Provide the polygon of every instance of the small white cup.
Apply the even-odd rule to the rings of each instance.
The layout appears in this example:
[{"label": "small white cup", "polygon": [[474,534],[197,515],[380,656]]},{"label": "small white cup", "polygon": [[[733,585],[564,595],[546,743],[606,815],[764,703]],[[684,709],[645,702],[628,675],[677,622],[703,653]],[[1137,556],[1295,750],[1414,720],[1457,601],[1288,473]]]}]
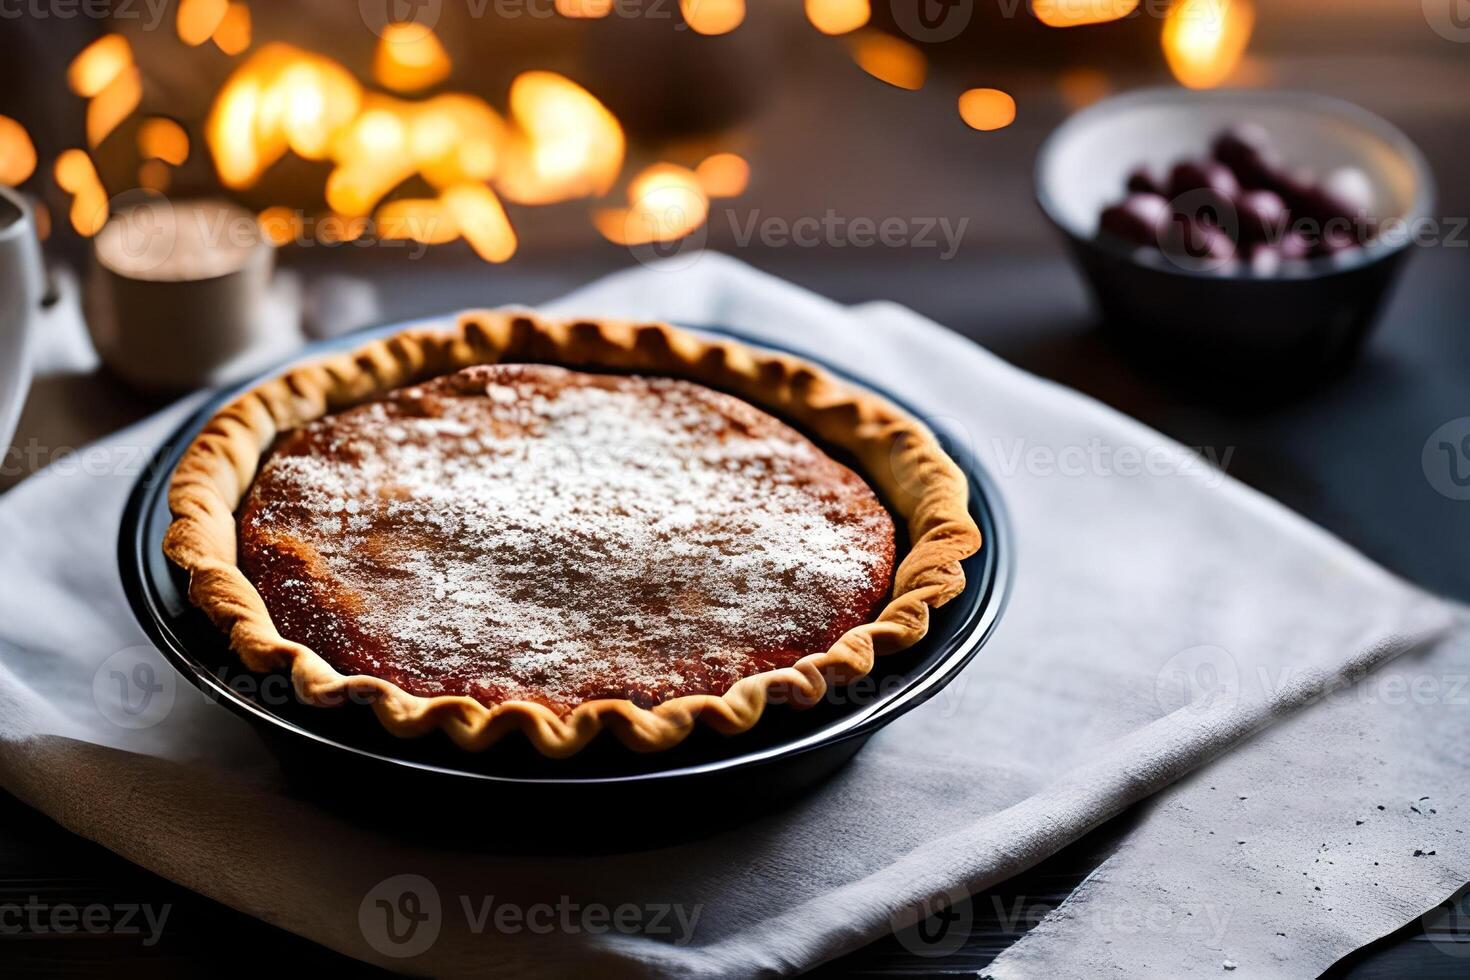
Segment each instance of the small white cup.
[{"label": "small white cup", "polygon": [[263,302],[268,290],[274,256],[251,213],[220,201],[168,201],[157,195],[116,209],[93,243],[93,264],[87,299],[87,323],[99,355],[112,371],[138,389],[184,391],[210,382],[216,370],[259,343],[265,330]]}]

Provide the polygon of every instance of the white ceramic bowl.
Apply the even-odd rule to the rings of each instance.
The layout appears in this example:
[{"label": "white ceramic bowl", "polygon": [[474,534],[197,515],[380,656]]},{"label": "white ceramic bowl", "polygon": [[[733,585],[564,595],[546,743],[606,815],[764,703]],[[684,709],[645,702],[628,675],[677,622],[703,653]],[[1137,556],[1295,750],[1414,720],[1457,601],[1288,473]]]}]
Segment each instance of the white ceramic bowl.
[{"label": "white ceramic bowl", "polygon": [[1360,347],[1413,240],[1408,234],[1382,234],[1357,251],[1303,263],[1290,274],[1256,276],[1245,263],[1210,271],[1186,267],[1153,250],[1132,250],[1096,234],[1102,209],[1124,198],[1128,173],[1143,164],[1164,176],[1179,159],[1208,157],[1214,136],[1227,127],[1248,121],[1268,130],[1285,162],[1324,174],[1342,167],[1360,168],[1372,185],[1377,219],[1399,218],[1405,231],[1430,218],[1434,204],[1433,180],[1420,152],[1396,127],[1372,113],[1346,102],[1312,94],[1274,91],[1149,89],[1104,100],[1076,114],[1051,135],[1039,154],[1035,178],[1038,203],[1066,240],[1091,285],[1109,329],[1128,344],[1169,364],[1242,378],[1311,377],[1343,366]]}]

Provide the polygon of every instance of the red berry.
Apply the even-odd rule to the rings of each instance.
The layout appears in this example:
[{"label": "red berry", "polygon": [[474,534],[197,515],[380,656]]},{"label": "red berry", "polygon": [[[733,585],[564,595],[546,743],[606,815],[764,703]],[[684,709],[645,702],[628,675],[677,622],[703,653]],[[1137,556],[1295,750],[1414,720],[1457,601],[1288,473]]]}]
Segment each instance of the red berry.
[{"label": "red berry", "polygon": [[1126,180],[1126,188],[1131,193],[1143,193],[1163,195],[1165,190],[1161,182],[1157,177],[1152,168],[1144,165],[1136,168],[1130,172]]},{"label": "red berry", "polygon": [[1182,268],[1198,271],[1214,270],[1231,262],[1235,256],[1236,248],[1235,241],[1214,225],[1175,213],[1160,241],[1160,248],[1172,262]]},{"label": "red berry", "polygon": [[1169,218],[1170,210],[1168,202],[1160,195],[1139,193],[1129,195],[1125,200],[1102,211],[1099,228],[1102,233],[1136,245],[1158,246],[1160,232]]},{"label": "red berry", "polygon": [[1239,237],[1242,242],[1278,242],[1285,233],[1290,217],[1284,202],[1277,193],[1267,190],[1254,190],[1244,192],[1234,201],[1239,223]]},{"label": "red berry", "polygon": [[1277,165],[1277,155],[1269,133],[1261,126],[1251,123],[1243,123],[1231,127],[1218,134],[1212,146],[1214,158],[1229,167],[1244,187],[1254,189],[1273,187],[1269,177]]}]

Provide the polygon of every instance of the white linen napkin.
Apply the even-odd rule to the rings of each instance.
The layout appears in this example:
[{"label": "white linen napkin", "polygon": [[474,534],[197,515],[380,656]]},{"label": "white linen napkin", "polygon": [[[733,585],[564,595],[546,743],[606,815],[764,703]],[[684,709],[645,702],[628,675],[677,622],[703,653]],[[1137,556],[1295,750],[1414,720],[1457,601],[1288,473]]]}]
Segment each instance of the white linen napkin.
[{"label": "white linen napkin", "polygon": [[[1142,798],[1160,794],[1118,850],[1071,899],[992,965],[995,976],[1090,976],[1113,969],[1148,975],[1308,976],[1438,904],[1470,877],[1470,747],[1470,627],[1462,610],[1402,583],[1328,535],[1148,429],[1080,395],[1018,371],[954,334],[890,304],[842,308],[716,254],[616,275],[555,304],[549,312],[725,324],[870,378],[931,414],[932,423],[967,443],[994,475],[1014,524],[1017,564],[1012,601],[992,642],[943,694],[885,730],[848,767],[793,808],[700,841],[626,855],[574,859],[465,853],[355,827],[289,794],[245,723],[201,698],[151,651],[127,608],[113,565],[118,513],[145,455],[189,409],[182,404],[95,446],[83,457],[29,479],[0,501],[0,784],[71,829],[208,896],[358,958],[417,973],[456,975],[495,969],[550,976],[589,966],[614,974],[744,975],[801,970],[858,947],[951,898],[1011,877]],[[116,710],[131,670],[148,663],[166,692],[143,720]],[[959,929],[908,936],[926,954],[954,948]]]}]

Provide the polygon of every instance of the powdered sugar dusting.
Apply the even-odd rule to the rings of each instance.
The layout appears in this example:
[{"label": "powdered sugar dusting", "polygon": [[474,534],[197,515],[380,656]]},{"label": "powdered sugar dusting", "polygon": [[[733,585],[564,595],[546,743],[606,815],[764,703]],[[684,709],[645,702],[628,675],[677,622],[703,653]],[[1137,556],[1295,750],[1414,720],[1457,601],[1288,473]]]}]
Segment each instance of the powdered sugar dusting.
[{"label": "powdered sugar dusting", "polygon": [[283,633],[310,645],[340,668],[384,676],[419,694],[466,693],[488,702],[521,697],[565,708],[595,697],[627,697],[646,705],[689,692],[720,693],[741,676],[794,662],[867,619],[886,590],[893,560],[893,523],[864,482],[790,428],[740,400],[673,379],[580,374],[549,366],[503,365],[471,368],[313,423],[287,438],[264,466],[241,514],[242,565],[262,591]]}]

